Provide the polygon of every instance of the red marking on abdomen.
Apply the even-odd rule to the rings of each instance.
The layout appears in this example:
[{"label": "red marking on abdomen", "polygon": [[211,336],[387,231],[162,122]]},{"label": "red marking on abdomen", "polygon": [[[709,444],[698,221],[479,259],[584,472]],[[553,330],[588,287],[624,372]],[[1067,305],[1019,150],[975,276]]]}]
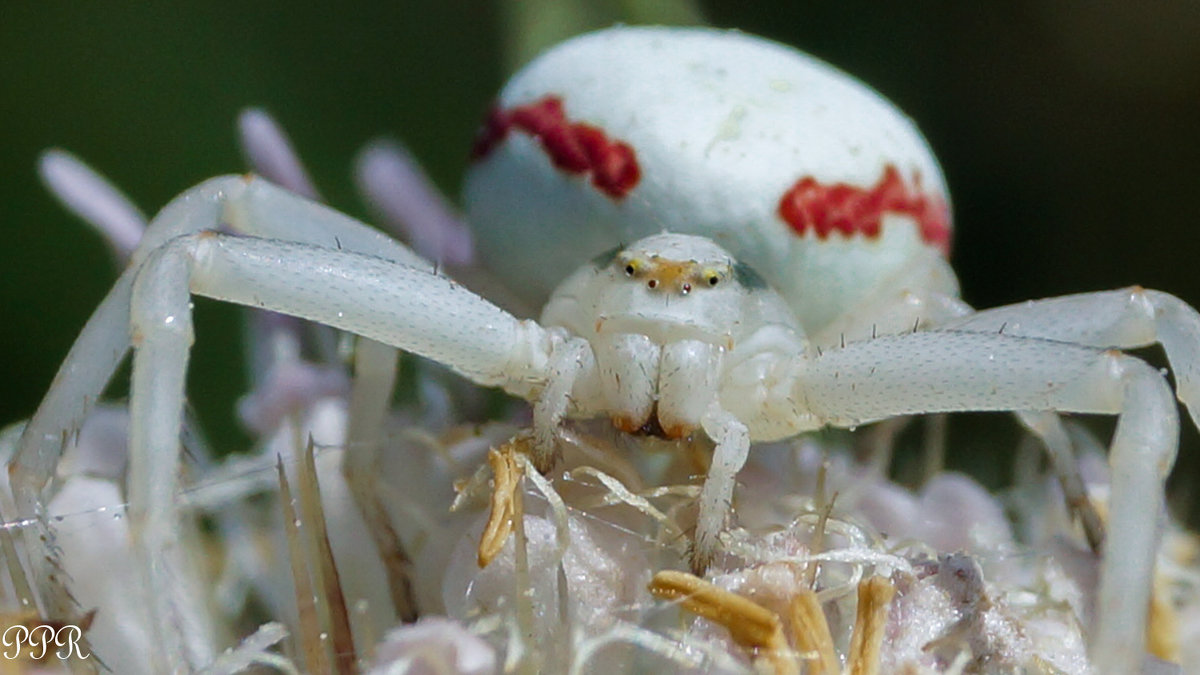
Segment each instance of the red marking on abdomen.
[{"label": "red marking on abdomen", "polygon": [[858,234],[871,238],[879,236],[884,213],[897,213],[911,216],[917,223],[921,237],[927,242],[939,248],[944,254],[949,252],[951,229],[947,204],[938,196],[920,192],[919,177],[910,188],[894,165],[887,164],[880,180],[871,188],[862,188],[842,183],[825,185],[810,177],[801,178],[782,196],[777,213],[795,232],[802,235],[811,230],[822,240],[835,231],[847,236]]},{"label": "red marking on abdomen", "polygon": [[554,96],[547,96],[532,103],[505,110],[498,108],[491,110],[475,141],[471,154],[472,159],[481,159],[491,153],[504,139],[512,128],[536,137],[556,168],[573,174],[590,173],[592,185],[615,199],[621,199],[635,187],[640,178],[640,170],[633,148],[626,143],[609,139],[604,131],[596,126],[567,120],[561,98]]}]

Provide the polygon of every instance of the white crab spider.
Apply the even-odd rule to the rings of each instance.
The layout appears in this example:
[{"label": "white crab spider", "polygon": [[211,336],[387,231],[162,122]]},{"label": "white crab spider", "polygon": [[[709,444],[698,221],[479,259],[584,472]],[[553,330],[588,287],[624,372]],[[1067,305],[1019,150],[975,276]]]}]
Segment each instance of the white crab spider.
[{"label": "white crab spider", "polygon": [[[717,444],[701,497],[696,539],[701,563],[716,551],[738,472],[753,441],[779,439],[828,425],[851,427],[897,415],[962,410],[1093,412],[1120,415],[1111,453],[1113,492],[1094,646],[1095,661],[1115,673],[1132,671],[1141,649],[1165,478],[1173,463],[1178,423],[1170,389],[1160,374],[1138,360],[1110,350],[1163,342],[1189,409],[1196,401],[1200,316],[1173,296],[1138,289],[1067,297],[971,314],[942,255],[949,233],[941,171],[912,125],[872,91],[819,62],[757,38],[716,31],[618,28],[574,40],[540,58],[510,84],[482,140],[468,188],[468,208],[485,256],[538,296],[553,271],[577,268],[552,294],[539,322],[519,319],[444,277],[410,250],[355,221],[254,178],[215,178],[184,193],[156,216],[126,270],[82,332],[26,433],[13,469],[26,513],[32,513],[64,439],[102,389],[130,345],[134,348],[129,504],[155,603],[167,603],[180,425],[191,328],[191,293],[300,316],[434,359],[481,385],[496,386],[533,402],[538,461],[549,465],[556,426],[566,417],[610,417],[619,428],[678,437],[701,431]],[[1061,435],[1053,416],[1026,416],[1052,445]],[[829,217],[830,204],[845,208],[844,217]]]}]

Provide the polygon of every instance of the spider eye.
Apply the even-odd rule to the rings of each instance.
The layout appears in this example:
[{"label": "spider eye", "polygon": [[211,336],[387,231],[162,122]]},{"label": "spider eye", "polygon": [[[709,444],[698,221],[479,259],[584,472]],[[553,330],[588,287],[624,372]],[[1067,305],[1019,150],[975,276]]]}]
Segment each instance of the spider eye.
[{"label": "spider eye", "polygon": [[710,287],[718,285],[720,280],[718,276],[713,275],[708,278],[708,283]]},{"label": "spider eye", "polygon": [[624,269],[626,275],[631,277],[635,274],[636,270],[635,266],[631,264],[627,264]]}]

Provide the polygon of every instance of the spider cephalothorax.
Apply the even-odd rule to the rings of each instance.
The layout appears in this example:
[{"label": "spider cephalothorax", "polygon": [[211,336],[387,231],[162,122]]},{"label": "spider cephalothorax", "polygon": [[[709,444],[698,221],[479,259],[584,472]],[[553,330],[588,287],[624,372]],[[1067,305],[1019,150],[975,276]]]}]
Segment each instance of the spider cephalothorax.
[{"label": "spider cephalothorax", "polygon": [[598,257],[561,283],[542,314],[542,324],[563,327],[588,344],[595,366],[582,371],[571,395],[577,415],[607,414],[618,428],[630,432],[659,432],[667,438],[683,438],[699,427],[706,412],[717,399],[725,382],[743,363],[767,347],[797,352],[802,339],[796,322],[785,302],[772,290],[762,285],[754,274],[709,240],[689,235],[665,234],[651,236],[619,251]]}]

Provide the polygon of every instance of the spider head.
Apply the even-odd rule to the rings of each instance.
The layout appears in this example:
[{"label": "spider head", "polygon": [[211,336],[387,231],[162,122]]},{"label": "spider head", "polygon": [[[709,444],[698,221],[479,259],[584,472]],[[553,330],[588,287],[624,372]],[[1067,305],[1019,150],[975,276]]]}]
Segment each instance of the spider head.
[{"label": "spider head", "polygon": [[723,285],[727,286],[733,277],[733,265],[730,257],[709,241],[701,238],[681,235],[661,235],[640,241],[636,246],[621,251],[614,258],[612,266],[629,279],[643,286],[652,293],[686,296],[693,292],[716,288]]},{"label": "spider head", "polygon": [[758,307],[765,297],[777,297],[750,268],[737,262],[729,253],[709,239],[691,235],[664,233],[642,239],[628,246],[612,250],[595,258],[560,286],[543,313],[543,323],[565,326],[586,337],[606,333],[633,333],[645,335],[661,344],[681,339],[697,339],[715,344],[729,345],[746,324],[747,308]]}]

